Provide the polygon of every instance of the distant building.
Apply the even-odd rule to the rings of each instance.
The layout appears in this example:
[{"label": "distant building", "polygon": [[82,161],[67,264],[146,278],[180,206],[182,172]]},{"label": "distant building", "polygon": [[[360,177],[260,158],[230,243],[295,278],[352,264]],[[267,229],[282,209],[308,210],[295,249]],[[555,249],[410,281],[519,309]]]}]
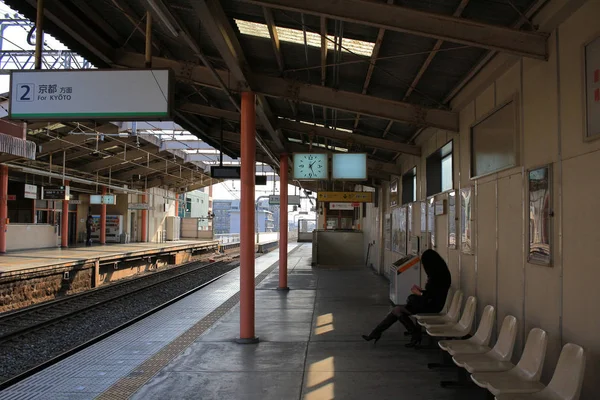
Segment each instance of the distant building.
[{"label": "distant building", "polygon": [[179,202],[179,210],[178,215],[182,218],[201,218],[199,221],[199,226],[201,230],[206,230],[209,226],[208,214],[209,210],[209,194],[200,190],[197,190],[180,195]]},{"label": "distant building", "polygon": [[[214,220],[214,234],[235,234],[240,233],[240,205],[239,200],[213,200],[213,211],[215,215]],[[264,232],[273,232],[277,231],[273,212],[269,208],[268,201],[265,206],[261,201],[256,214],[256,220],[257,226],[253,231]],[[279,217],[277,212],[277,219]]]}]

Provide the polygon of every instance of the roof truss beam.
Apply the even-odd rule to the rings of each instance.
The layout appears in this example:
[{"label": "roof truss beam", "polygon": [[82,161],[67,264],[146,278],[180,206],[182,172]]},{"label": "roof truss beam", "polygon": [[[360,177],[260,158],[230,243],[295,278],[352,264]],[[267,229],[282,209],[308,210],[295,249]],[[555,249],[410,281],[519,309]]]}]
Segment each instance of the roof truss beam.
[{"label": "roof truss beam", "polygon": [[[292,100],[385,119],[412,124],[418,126],[432,127],[458,132],[458,114],[450,111],[426,108],[404,102],[389,100],[363,94],[336,90],[331,88],[291,81],[279,78],[256,74],[251,74],[251,80],[253,90],[264,95]],[[153,67],[158,68],[172,68],[178,76],[204,86],[219,88],[218,84],[207,68],[200,66],[191,66],[185,63],[161,58],[153,58]],[[135,53],[119,52],[116,57],[115,64],[126,67],[135,68],[143,68],[144,62],[144,55]],[[228,85],[230,90],[238,90],[240,82],[232,78],[228,71],[217,71]]]},{"label": "roof truss beam", "polygon": [[522,56],[546,60],[548,56],[547,40],[548,35],[539,33],[520,31],[515,29],[476,22],[471,20],[416,10],[408,7],[397,6],[362,0],[340,0],[333,2],[318,0],[241,0],[246,2],[264,6],[304,13],[401,32],[409,33],[462,44],[510,53]]},{"label": "roof truss beam", "polygon": [[162,140],[160,147],[160,151],[171,150],[192,150],[209,149],[213,149],[213,147],[203,141],[199,140]]}]

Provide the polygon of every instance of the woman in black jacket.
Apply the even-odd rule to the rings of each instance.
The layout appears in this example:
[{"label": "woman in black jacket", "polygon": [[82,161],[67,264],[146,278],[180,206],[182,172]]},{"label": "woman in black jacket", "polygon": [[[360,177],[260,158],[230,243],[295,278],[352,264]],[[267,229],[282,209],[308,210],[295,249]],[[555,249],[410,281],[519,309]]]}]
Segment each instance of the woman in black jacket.
[{"label": "woman in black jacket", "polygon": [[409,315],[424,313],[435,313],[440,312],[445,303],[448,291],[451,285],[451,275],[445,261],[435,250],[426,250],[421,257],[421,262],[428,278],[424,291],[415,285],[411,290],[413,294],[408,297],[406,305],[396,305],[392,310],[376,328],[368,335],[361,335],[366,341],[375,340],[375,344],[380,339],[382,332],[386,330],[398,320],[403,324],[412,336],[411,342],[405,345],[408,347],[414,347],[421,343],[421,327],[413,322]]}]

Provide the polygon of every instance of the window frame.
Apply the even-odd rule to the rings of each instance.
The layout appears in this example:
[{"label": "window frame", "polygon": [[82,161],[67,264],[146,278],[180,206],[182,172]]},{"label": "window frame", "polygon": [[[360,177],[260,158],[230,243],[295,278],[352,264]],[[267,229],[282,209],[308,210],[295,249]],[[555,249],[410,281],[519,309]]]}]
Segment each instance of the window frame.
[{"label": "window frame", "polygon": [[[521,163],[521,143],[520,104],[518,94],[514,94],[513,96],[498,105],[478,119],[469,127],[469,153],[470,157],[469,164],[469,179],[472,181],[511,169],[518,167]],[[514,111],[513,115],[514,121],[514,132],[513,151],[515,156],[515,160],[514,164],[506,166],[496,170],[478,175],[474,175],[474,159],[473,136],[474,128],[487,120],[497,112],[511,104],[512,102],[514,105]]]},{"label": "window frame", "polygon": [[[454,139],[451,139],[443,145],[426,157],[425,163],[426,167],[425,175],[426,179],[425,196],[427,198],[439,195],[454,190],[455,185],[455,181],[454,176],[455,168],[454,147],[455,149]],[[432,157],[436,157],[439,161],[439,170],[440,174],[439,179],[439,191],[434,193],[429,193],[429,183],[430,181],[427,168],[428,162]],[[450,189],[443,190],[442,181],[442,160],[448,156],[452,154],[451,173],[451,177],[452,183]],[[451,149],[448,153],[444,154],[444,148],[449,145],[451,145]]]},{"label": "window frame", "polygon": [[[400,197],[400,205],[404,206],[404,205],[412,203],[416,201],[417,199],[416,182],[417,184],[417,167],[416,165],[408,171],[401,175],[400,179],[402,184],[402,191]],[[410,179],[412,187],[411,194],[412,200],[405,202],[404,196],[405,190],[405,181],[407,181]]]}]

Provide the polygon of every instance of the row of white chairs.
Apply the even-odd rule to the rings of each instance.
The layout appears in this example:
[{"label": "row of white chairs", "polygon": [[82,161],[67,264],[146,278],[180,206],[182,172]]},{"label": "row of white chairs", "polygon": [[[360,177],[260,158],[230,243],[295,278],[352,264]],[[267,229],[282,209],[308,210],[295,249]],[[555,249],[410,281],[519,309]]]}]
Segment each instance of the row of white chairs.
[{"label": "row of white chairs", "polygon": [[467,299],[461,318],[458,319],[464,294],[459,290],[452,295],[449,293],[443,312],[439,314],[417,314],[416,318],[419,324],[424,327],[430,336],[440,338],[448,338],[452,340],[440,340],[437,345],[451,356],[455,364],[470,373],[473,382],[493,394],[497,400],[520,400],[537,399],[560,400],[579,400],[585,368],[585,354],[583,348],[573,343],[567,343],[562,350],[553,376],[547,387],[540,382],[546,351],[548,337],[544,330],[537,328],[532,329],[529,333],[522,356],[516,366],[511,362],[517,333],[517,320],[512,314],[505,317],[500,330],[496,344],[491,349],[489,346],[495,319],[495,308],[489,304],[485,307],[476,333],[468,339],[460,340],[469,334],[473,326],[477,303],[476,298],[472,296]]}]

